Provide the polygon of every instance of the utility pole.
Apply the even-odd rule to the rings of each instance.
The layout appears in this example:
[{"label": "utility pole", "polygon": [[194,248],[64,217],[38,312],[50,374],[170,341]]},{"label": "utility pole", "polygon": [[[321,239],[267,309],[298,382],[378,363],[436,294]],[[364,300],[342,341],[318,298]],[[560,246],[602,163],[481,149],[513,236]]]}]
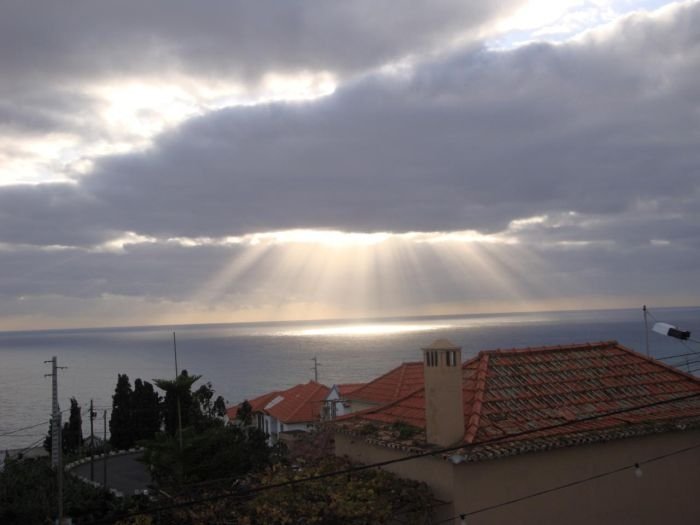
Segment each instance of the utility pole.
[{"label": "utility pole", "polygon": [[107,480],[107,456],[108,456],[106,448],[107,438],[107,410],[103,410],[103,440],[104,445],[103,452],[103,485],[106,491],[108,491]]},{"label": "utility pole", "polygon": [[52,367],[52,374],[45,374],[45,377],[52,376],[52,426],[51,459],[52,465],[56,470],[57,479],[58,517],[58,524],[62,523],[63,519],[63,474],[61,433],[62,435],[61,413],[58,400],[58,382],[57,375],[58,369],[64,369],[68,367],[57,367],[57,357],[53,356],[51,360],[44,361],[44,363],[51,363]]},{"label": "utility pole", "polygon": [[177,354],[176,335],[174,331],[173,333],[174,362],[175,366],[175,384],[177,404],[178,427],[179,441],[179,449],[181,453],[183,448],[182,427],[181,406],[179,389],[177,383],[179,373],[178,369]]},{"label": "utility pole", "polygon": [[93,408],[93,398],[90,401],[90,480],[94,482],[94,433],[93,422],[97,414]]},{"label": "utility pole", "polygon": [[646,354],[648,358],[650,355],[649,340],[648,317],[648,313],[646,305],[643,305],[644,322],[645,326],[645,332]]},{"label": "utility pole", "polygon": [[314,365],[312,369],[314,372],[314,381],[317,382],[318,382],[318,365],[319,367],[318,361],[316,356],[315,355],[312,359],[312,360],[314,363]]}]

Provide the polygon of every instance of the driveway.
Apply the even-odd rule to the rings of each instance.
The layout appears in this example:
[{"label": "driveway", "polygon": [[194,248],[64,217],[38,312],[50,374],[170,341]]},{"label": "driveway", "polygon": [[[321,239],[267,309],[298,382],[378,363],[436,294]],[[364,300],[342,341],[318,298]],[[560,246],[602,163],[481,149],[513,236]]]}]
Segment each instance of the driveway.
[{"label": "driveway", "polygon": [[[107,460],[107,487],[118,490],[126,495],[134,494],[134,490],[141,490],[146,489],[151,482],[150,472],[145,464],[137,460],[142,456],[142,451],[137,453],[108,457]],[[94,481],[104,485],[104,460],[95,458],[94,463]],[[91,480],[91,471],[90,462],[75,468],[70,472]]]}]

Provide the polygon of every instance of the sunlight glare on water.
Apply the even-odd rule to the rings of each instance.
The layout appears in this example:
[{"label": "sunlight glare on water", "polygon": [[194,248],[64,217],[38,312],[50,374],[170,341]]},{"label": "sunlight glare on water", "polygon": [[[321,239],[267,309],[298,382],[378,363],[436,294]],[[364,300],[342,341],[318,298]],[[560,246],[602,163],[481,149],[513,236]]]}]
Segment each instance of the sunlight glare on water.
[{"label": "sunlight glare on water", "polygon": [[379,335],[389,335],[416,332],[437,330],[450,328],[450,325],[424,324],[385,324],[365,324],[343,325],[330,326],[302,329],[283,332],[278,335],[297,336],[356,336]]}]

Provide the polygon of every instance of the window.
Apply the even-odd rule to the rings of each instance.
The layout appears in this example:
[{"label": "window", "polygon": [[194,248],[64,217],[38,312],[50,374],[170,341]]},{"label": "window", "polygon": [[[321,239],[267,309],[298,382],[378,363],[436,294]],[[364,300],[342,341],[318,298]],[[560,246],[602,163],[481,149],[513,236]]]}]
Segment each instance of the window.
[{"label": "window", "polygon": [[448,351],[446,354],[446,366],[452,367],[457,366],[457,352],[455,351]]},{"label": "window", "polygon": [[434,367],[438,366],[438,352],[436,351],[430,351],[426,352],[426,365],[429,367]]}]

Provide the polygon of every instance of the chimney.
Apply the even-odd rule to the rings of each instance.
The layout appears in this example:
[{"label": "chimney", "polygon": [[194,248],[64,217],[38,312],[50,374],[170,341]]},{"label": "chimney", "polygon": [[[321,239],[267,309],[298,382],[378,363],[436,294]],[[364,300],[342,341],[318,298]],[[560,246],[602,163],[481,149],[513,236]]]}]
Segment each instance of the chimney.
[{"label": "chimney", "polygon": [[465,431],[462,386],[461,349],[446,339],[439,339],[423,350],[426,422],[426,435],[428,443],[441,446],[448,446],[456,444],[463,440]]}]

